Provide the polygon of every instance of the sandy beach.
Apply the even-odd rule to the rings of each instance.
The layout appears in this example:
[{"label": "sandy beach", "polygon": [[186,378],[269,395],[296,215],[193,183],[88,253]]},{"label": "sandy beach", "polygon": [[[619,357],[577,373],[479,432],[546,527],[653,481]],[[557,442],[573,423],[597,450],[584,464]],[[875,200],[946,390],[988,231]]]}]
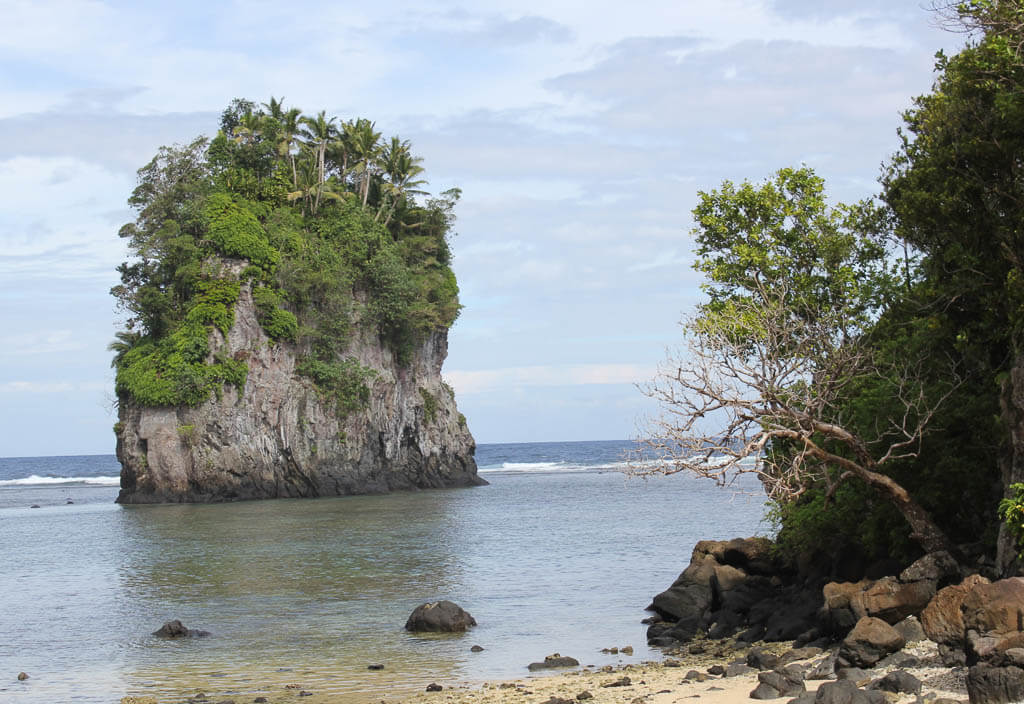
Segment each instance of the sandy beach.
[{"label": "sandy beach", "polygon": [[[749,696],[758,685],[758,671],[750,671],[732,676],[720,676],[707,673],[715,664],[724,667],[743,661],[748,650],[711,642],[713,653],[668,657],[664,661],[631,663],[627,656],[621,665],[596,668],[584,666],[545,673],[531,674],[516,679],[490,682],[458,682],[438,681],[439,691],[410,692],[402,686],[379,696],[330,695],[306,689],[298,678],[292,683],[268,685],[248,694],[197,691],[174,700],[127,696],[121,699],[121,704],[169,704],[177,702],[224,704],[301,702],[305,704],[371,704],[540,704],[677,704],[697,699],[704,704],[738,704],[755,701]],[[855,683],[863,687],[893,670],[902,669],[922,682],[921,698],[967,701],[962,677],[945,667],[931,665],[911,668],[877,667]],[[931,661],[937,654],[937,646],[928,640],[906,646],[904,652],[923,661]],[[826,652],[795,663],[809,672],[832,653]],[[782,655],[791,648],[791,643],[759,643],[766,652]],[[906,704],[917,701],[917,695],[885,693],[890,704]],[[804,684],[807,691],[815,691],[830,680],[807,679]],[[772,701],[787,702],[794,696],[783,696]]]}]

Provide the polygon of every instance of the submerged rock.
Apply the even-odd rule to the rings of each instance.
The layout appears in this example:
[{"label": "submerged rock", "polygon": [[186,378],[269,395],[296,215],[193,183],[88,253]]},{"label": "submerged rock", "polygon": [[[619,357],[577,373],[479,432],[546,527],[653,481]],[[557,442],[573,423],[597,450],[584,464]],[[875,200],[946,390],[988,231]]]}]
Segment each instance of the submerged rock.
[{"label": "submerged rock", "polygon": [[180,620],[175,619],[164,623],[161,628],[154,632],[152,635],[164,638],[205,637],[211,635],[208,631],[196,629],[190,629],[183,625]]}]

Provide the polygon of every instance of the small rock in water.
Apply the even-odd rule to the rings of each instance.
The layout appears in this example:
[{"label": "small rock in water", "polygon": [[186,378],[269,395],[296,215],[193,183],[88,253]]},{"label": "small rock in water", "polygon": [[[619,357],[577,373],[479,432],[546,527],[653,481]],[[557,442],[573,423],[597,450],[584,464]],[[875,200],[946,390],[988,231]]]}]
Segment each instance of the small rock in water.
[{"label": "small rock in water", "polygon": [[66,504],[69,505],[73,505],[74,503],[71,499],[67,499]]},{"label": "small rock in water", "polygon": [[28,679],[29,679],[29,675],[27,673],[23,672],[19,672],[18,676],[17,674],[17,679],[20,681],[24,681]]},{"label": "small rock in water", "polygon": [[618,654],[620,650],[616,647],[612,647],[610,648],[605,648],[600,652],[607,654]]},{"label": "small rock in water", "polygon": [[257,697],[253,700],[254,704],[266,704],[269,700],[265,697],[259,696],[261,697]]},{"label": "small rock in water", "polygon": [[152,634],[159,637],[168,638],[195,637],[204,637],[211,634],[207,631],[196,629],[190,629],[184,626],[180,620],[175,619],[164,623],[163,626]]},{"label": "small rock in water", "polygon": [[558,653],[553,654],[545,657],[544,662],[536,662],[528,664],[528,669],[532,671],[565,667],[576,667],[580,665],[579,661],[574,658],[566,656],[562,656]]},{"label": "small rock in water", "polygon": [[29,507],[32,509],[36,509],[40,508],[40,505],[36,504],[34,504]]},{"label": "small rock in water", "polygon": [[426,690],[428,692],[438,692],[443,691],[443,686],[436,683],[431,683],[427,685]]},{"label": "small rock in water", "polygon": [[485,651],[483,647],[479,645],[474,645],[470,648],[471,652],[480,652]]},{"label": "small rock in water", "polygon": [[634,651],[633,647],[631,646],[626,646],[619,649],[622,654],[629,655],[633,655]]},{"label": "small rock in water", "polygon": [[378,671],[385,669],[385,666],[382,664],[371,664],[367,666],[367,670]]},{"label": "small rock in water", "polygon": [[311,696],[313,695],[313,693],[308,691],[303,690],[299,692],[298,696],[300,697]]}]

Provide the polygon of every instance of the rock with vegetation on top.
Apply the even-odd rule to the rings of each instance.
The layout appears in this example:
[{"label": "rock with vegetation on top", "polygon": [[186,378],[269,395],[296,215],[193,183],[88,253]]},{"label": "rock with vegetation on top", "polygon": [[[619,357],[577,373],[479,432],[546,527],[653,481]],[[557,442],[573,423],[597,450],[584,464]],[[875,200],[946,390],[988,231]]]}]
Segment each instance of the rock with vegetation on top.
[{"label": "rock with vegetation on top", "polygon": [[[249,101],[236,101],[224,112],[219,136],[161,150],[139,173],[139,184],[129,200],[138,218],[121,230],[132,258],[120,267],[121,283],[112,290],[126,314],[127,325],[113,344],[118,403],[117,456],[122,466],[120,503],[211,502],[264,498],[329,496],[406,489],[479,485],[473,440],[440,371],[447,352],[447,332],[460,309],[448,243],[458,189],[425,200],[417,197],[422,169],[402,139],[366,153],[389,156],[387,169],[369,156],[344,162],[321,158],[338,144],[337,124],[326,118],[291,116],[306,126],[319,125],[321,137],[305,137],[308,149],[295,149],[302,140],[284,113],[265,112]],[[381,144],[370,120],[346,122],[346,133],[361,133],[368,145]]]},{"label": "rock with vegetation on top", "polygon": [[476,620],[466,611],[451,601],[443,600],[436,602],[426,603],[416,607],[407,620],[404,629],[414,632],[465,632],[469,627],[478,625]]}]

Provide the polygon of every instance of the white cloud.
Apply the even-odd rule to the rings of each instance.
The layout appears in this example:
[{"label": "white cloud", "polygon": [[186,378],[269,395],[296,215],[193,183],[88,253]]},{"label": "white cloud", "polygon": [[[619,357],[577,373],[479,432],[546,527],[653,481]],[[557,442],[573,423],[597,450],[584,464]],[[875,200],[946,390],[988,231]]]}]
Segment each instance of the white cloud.
[{"label": "white cloud", "polygon": [[444,372],[444,376],[458,394],[476,394],[527,387],[547,387],[593,385],[629,384],[641,382],[653,377],[656,368],[634,364],[580,364],[576,365],[542,366],[529,366],[470,371],[452,370]]},{"label": "white cloud", "polygon": [[83,341],[75,338],[75,333],[69,329],[49,330],[0,335],[0,356],[36,356],[80,350],[84,347]]},{"label": "white cloud", "polygon": [[22,276],[112,279],[115,265],[125,258],[124,244],[116,235],[118,227],[111,222],[109,214],[131,190],[131,181],[102,167],[69,157],[17,157],[0,161],[0,192],[5,193],[5,206],[0,215],[0,276],[7,279]]},{"label": "white cloud", "polygon": [[50,394],[73,393],[94,393],[100,391],[109,391],[111,387],[110,383],[97,381],[87,382],[52,381],[41,382],[35,381],[9,381],[0,383],[0,393],[21,394]]}]

